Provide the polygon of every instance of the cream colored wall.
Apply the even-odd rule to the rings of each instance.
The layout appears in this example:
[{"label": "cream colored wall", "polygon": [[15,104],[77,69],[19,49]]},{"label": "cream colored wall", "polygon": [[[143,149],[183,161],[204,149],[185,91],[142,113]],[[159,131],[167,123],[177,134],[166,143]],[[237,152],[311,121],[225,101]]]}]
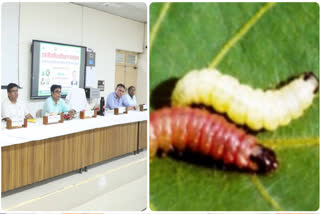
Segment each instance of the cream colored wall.
[{"label": "cream colored wall", "polygon": [[25,103],[32,115],[35,116],[36,111],[42,108],[44,100],[30,100],[31,82],[31,45],[33,39],[57,42],[78,45],[82,45],[82,8],[79,6],[67,3],[20,3],[20,15],[19,48],[19,85],[24,88],[19,90],[19,96]]},{"label": "cream colored wall", "polygon": [[[97,80],[105,80],[105,91],[101,94],[106,97],[110,92],[114,91],[115,69],[115,57],[116,49],[118,49],[136,52],[142,52],[144,33],[144,24],[109,14],[84,7],[84,18],[83,22],[84,30],[83,28],[84,44],[82,45],[92,48],[97,53],[96,60]],[[95,33],[99,31],[99,34]]]},{"label": "cream colored wall", "polygon": [[[20,3],[19,63],[19,84],[24,88],[19,91],[20,97],[27,105],[30,112],[34,115],[37,110],[42,108],[44,100],[30,100],[31,74],[31,44],[33,39],[79,45],[87,46],[96,52],[96,74],[97,80],[105,80],[105,91],[101,93],[101,96],[105,96],[114,90],[115,64],[115,50],[120,49],[137,52],[143,52],[144,34],[144,30],[145,24],[120,17],[85,7],[69,3]],[[7,96],[6,91],[2,89],[2,100]],[[140,77],[146,72],[138,71]],[[143,93],[147,93],[146,89]]]},{"label": "cream colored wall", "polygon": [[147,24],[145,24],[144,27],[144,43],[143,48],[144,52],[138,55],[138,66],[137,64],[138,70],[137,84],[136,91],[136,95],[137,103],[142,104],[148,104],[149,99],[148,98],[148,69],[147,65],[148,59],[148,48],[144,48],[147,46],[147,34],[148,30],[147,28]]}]

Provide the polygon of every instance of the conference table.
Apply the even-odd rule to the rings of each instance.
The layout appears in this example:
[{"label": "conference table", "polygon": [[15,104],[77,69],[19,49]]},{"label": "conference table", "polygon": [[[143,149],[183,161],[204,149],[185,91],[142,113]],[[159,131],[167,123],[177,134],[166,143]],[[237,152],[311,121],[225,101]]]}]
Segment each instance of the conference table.
[{"label": "conference table", "polygon": [[138,152],[142,149],[147,148],[147,121],[149,116],[148,111],[129,111],[128,114],[115,115],[110,112],[105,113],[105,116],[97,116],[97,118],[65,120],[64,123],[45,125],[42,124],[42,118],[37,119],[35,123],[28,123],[28,128],[10,129],[5,129],[2,123],[0,138],[2,148],[1,152],[2,166],[2,192],[8,191],[75,170],[81,170],[90,165],[114,158],[125,154]]}]

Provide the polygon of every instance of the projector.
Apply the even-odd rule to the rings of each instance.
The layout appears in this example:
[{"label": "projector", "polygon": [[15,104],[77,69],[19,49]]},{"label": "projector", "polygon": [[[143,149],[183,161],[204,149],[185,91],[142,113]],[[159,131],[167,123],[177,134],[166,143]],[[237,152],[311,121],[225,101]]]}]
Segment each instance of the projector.
[{"label": "projector", "polygon": [[100,89],[96,88],[85,88],[86,97],[89,98],[99,98],[100,96]]}]

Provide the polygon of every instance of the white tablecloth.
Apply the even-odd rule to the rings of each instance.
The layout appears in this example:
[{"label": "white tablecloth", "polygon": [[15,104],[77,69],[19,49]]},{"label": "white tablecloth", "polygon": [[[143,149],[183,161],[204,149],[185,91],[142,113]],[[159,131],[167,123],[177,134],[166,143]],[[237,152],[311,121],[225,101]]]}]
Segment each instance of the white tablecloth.
[{"label": "white tablecloth", "polygon": [[9,130],[5,128],[3,123],[0,136],[0,146],[6,146],[40,140],[61,136],[94,129],[123,124],[148,120],[149,115],[148,111],[141,112],[137,111],[129,111],[128,114],[117,115],[113,115],[113,113],[106,113],[105,116],[99,116],[96,118],[86,119],[82,120],[78,118],[68,121],[65,120],[64,123],[48,125],[42,125],[42,119],[38,119],[36,123],[28,123],[28,127],[26,128],[13,129]]}]

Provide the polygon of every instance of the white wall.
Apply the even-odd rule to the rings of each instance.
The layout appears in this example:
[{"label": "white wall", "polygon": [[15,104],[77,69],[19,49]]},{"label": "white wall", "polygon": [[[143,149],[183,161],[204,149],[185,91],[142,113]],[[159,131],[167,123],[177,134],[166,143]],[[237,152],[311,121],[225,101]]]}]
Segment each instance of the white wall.
[{"label": "white wall", "polygon": [[18,76],[19,72],[18,66],[19,34],[19,11],[20,7],[19,3],[15,2],[16,3],[2,3],[1,14],[1,61],[2,59],[1,68],[1,86],[7,85],[11,82],[18,82],[19,77]]},{"label": "white wall", "polygon": [[138,69],[136,93],[137,103],[144,104],[148,104],[149,99],[148,98],[148,72],[147,61],[148,63],[148,48],[144,48],[147,46],[147,33],[148,29],[147,28],[147,24],[145,24],[144,29],[144,44],[143,46],[144,52],[138,55],[138,66],[137,64]]},{"label": "white wall", "polygon": [[[64,43],[70,44],[87,46],[96,52],[96,74],[97,80],[105,80],[105,91],[100,95],[105,96],[114,90],[115,68],[115,50],[120,49],[137,52],[143,52],[144,34],[144,24],[139,22],[134,21],[85,7],[69,3],[20,3],[20,23],[19,46],[19,82],[23,88],[19,90],[19,97],[26,102],[30,112],[35,116],[35,112],[42,107],[44,100],[30,100],[31,74],[31,44],[33,39]],[[2,90],[2,99],[7,96],[5,90]],[[138,69],[138,74],[142,73]],[[141,93],[141,97],[146,96]],[[143,93],[147,93],[146,89]]]},{"label": "white wall", "polygon": [[102,96],[105,96],[114,90],[115,70],[115,57],[116,49],[118,49],[136,52],[143,52],[144,28],[144,24],[102,12],[92,9],[84,7],[83,34],[84,41],[83,45],[90,47],[97,53],[96,60],[97,80],[105,80],[105,90]]}]

